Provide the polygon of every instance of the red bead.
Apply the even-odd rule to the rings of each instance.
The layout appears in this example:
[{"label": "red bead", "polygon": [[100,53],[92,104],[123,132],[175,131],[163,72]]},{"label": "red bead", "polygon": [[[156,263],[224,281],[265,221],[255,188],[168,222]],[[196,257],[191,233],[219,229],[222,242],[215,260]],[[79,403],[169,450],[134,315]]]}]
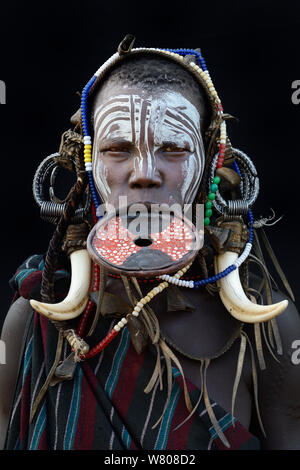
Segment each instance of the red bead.
[{"label": "red bead", "polygon": [[103,340],[85,355],[81,356],[82,359],[89,359],[95,356],[101,352],[113,339],[118,333],[115,329],[111,330]]}]

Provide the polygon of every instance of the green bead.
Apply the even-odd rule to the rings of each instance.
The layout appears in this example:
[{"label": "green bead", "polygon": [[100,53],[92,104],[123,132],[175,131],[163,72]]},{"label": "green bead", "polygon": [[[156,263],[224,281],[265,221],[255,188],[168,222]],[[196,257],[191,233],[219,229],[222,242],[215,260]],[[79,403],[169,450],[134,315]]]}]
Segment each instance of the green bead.
[{"label": "green bead", "polygon": [[218,185],[216,184],[212,184],[210,188],[211,192],[215,192],[214,193],[218,190]]},{"label": "green bead", "polygon": [[211,209],[207,209],[205,212],[205,217],[206,217],[210,218],[212,215],[212,210]]},{"label": "green bead", "polygon": [[210,194],[209,192],[208,199],[212,201],[214,200],[216,196],[215,197],[215,193],[211,192]]},{"label": "green bead", "polygon": [[213,180],[213,183],[218,184],[219,184],[221,180],[219,176],[215,176]]},{"label": "green bead", "polygon": [[206,207],[206,209],[211,209],[212,207],[212,202],[211,201],[207,201],[205,205]]},{"label": "green bead", "polygon": [[210,219],[211,218],[207,217],[205,218],[204,219],[204,226],[208,226],[210,223]]}]

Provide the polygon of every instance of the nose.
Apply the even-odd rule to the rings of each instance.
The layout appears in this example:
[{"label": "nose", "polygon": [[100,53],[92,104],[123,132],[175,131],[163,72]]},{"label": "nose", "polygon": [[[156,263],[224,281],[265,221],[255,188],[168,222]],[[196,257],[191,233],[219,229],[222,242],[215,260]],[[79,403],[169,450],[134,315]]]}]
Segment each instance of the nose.
[{"label": "nose", "polygon": [[158,171],[154,169],[151,171],[143,165],[143,169],[135,169],[130,176],[129,183],[129,187],[132,189],[144,189],[157,188],[161,187],[162,183],[162,179],[161,175]]}]

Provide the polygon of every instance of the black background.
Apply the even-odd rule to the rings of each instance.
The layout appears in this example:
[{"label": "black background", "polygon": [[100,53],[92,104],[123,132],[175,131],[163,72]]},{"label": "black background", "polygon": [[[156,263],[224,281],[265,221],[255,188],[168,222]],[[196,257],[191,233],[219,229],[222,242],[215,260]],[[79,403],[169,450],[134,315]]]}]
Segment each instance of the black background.
[{"label": "black background", "polygon": [[1,159],[0,188],[1,192],[0,325],[11,300],[11,292],[7,282],[20,263],[30,254],[45,252],[54,227],[40,220],[38,209],[32,198],[31,185],[35,170],[41,160],[58,149],[61,133],[70,127],[69,118],[80,107],[77,94],[101,64],[115,52],[119,43],[128,32],[136,35],[135,47],[182,47],[201,48],[225,111],[237,117],[239,122],[229,124],[228,130],[233,146],[245,151],[253,160],[260,176],[261,192],[253,211],[256,217],[270,215],[270,206],[274,209],[277,216],[284,215],[283,220],[267,231],[278,258],[289,279],[299,305],[300,295],[298,289],[300,256],[298,231],[300,178],[299,171],[299,140],[300,106],[292,103],[292,82],[300,78],[299,41],[300,33],[300,3],[295,1],[276,2],[267,0],[241,1],[204,1],[175,3],[167,2],[86,1],[75,0],[71,2],[45,2],[37,4],[26,2],[2,1],[0,8],[0,79],[6,82],[7,104],[0,106],[0,149]]}]

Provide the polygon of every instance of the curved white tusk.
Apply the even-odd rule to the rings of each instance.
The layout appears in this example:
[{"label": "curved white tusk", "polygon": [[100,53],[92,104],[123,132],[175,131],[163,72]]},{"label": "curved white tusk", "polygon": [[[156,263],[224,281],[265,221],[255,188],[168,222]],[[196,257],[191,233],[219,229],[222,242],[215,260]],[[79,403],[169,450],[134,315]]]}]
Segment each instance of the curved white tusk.
[{"label": "curved white tusk", "polygon": [[38,312],[52,320],[61,321],[73,319],[80,315],[83,311],[87,303],[91,279],[91,260],[86,249],[83,249],[72,252],[70,256],[71,266],[71,282],[69,292],[66,298],[59,303],[53,304],[45,303],[34,300],[30,300],[31,306]]},{"label": "curved white tusk", "polygon": [[[224,305],[232,316],[242,322],[249,323],[256,323],[268,321],[283,312],[288,305],[288,301],[284,300],[275,304],[265,305],[256,304],[250,301],[243,290],[239,276],[238,267],[236,269],[223,278],[218,281],[218,283],[220,290],[219,294]],[[238,257],[238,254],[230,251],[216,257],[215,262],[215,267],[218,274],[234,263]]]}]

